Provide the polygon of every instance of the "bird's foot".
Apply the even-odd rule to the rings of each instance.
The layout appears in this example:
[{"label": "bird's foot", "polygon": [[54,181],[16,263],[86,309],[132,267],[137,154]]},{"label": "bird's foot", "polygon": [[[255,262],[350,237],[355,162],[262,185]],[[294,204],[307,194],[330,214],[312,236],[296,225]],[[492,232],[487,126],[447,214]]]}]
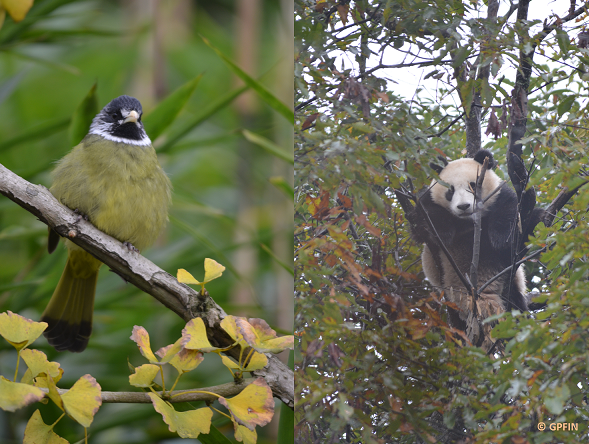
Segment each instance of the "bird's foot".
[{"label": "bird's foot", "polygon": [[79,221],[83,219],[88,222],[89,218],[86,214],[82,213],[79,209],[76,208],[73,213],[77,215],[75,223],[81,222]]},{"label": "bird's foot", "polygon": [[129,242],[126,241],[122,244],[130,251],[132,251],[138,253],[140,252],[136,247]]}]

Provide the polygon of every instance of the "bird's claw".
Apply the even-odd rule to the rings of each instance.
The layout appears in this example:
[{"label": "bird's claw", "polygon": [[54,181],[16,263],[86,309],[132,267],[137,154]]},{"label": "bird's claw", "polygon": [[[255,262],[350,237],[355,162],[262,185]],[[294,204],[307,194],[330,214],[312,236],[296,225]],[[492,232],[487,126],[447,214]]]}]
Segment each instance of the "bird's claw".
[{"label": "bird's claw", "polygon": [[81,220],[83,219],[88,222],[89,218],[86,214],[82,213],[79,209],[76,208],[73,213],[77,215],[75,223],[77,223]]},{"label": "bird's claw", "polygon": [[129,242],[125,241],[123,244],[129,251],[133,251],[134,252],[139,253],[139,250],[133,245]]}]

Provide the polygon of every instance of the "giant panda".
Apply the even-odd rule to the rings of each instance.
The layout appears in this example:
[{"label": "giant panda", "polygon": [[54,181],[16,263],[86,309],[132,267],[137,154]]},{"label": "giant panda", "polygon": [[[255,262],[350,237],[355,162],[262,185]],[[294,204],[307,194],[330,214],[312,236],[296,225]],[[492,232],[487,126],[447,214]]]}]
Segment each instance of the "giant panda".
[{"label": "giant panda", "polygon": [[[446,256],[440,247],[438,239],[425,221],[426,213],[439,237],[453,258],[463,275],[469,275],[473,250],[474,223],[472,218],[474,203],[474,192],[477,179],[481,172],[485,158],[490,157],[482,186],[482,200],[488,199],[482,208],[481,223],[480,254],[478,268],[478,288],[512,263],[512,243],[515,230],[521,230],[519,218],[516,193],[491,170],[496,164],[491,152],[482,149],[472,158],[464,158],[452,161],[443,166],[430,164],[438,173],[440,181],[434,180],[429,188],[421,195],[415,208],[412,227],[413,237],[424,244],[421,258],[425,275],[434,287],[456,306],[457,310],[449,308],[449,324],[466,332],[469,317],[473,312],[474,302]],[[512,273],[506,273],[497,279],[483,291],[477,303],[478,314],[483,318],[512,309],[527,310],[525,272],[522,264],[510,282]]]}]

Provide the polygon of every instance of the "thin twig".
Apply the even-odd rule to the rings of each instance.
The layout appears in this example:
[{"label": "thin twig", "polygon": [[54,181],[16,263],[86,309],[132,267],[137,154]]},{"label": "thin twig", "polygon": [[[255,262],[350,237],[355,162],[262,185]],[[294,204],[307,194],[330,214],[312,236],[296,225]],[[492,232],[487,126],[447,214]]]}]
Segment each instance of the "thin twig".
[{"label": "thin twig", "polygon": [[[500,277],[509,272],[514,268],[514,264],[509,266],[490,279],[478,289],[479,294],[492,283]],[[522,264],[528,261],[533,259],[538,256],[542,253],[546,251],[546,247],[544,247],[525,257],[515,263],[515,267],[516,269]]]},{"label": "thin twig", "polygon": [[[474,192],[474,206],[472,216],[474,228],[473,245],[473,251],[470,272],[470,281],[472,284],[474,289],[476,290],[478,281],[478,268],[480,253],[481,221],[481,211],[483,206],[482,201],[482,186],[486,173],[489,161],[489,157],[485,157],[480,175],[478,176]],[[476,302],[478,295],[475,290],[472,294]]]},{"label": "thin twig", "polygon": [[424,136],[417,136],[413,139],[415,140],[426,139],[426,138],[439,137],[442,135],[452,127],[456,122],[462,118],[462,117],[466,114],[463,112],[451,122],[442,130],[438,133]]}]

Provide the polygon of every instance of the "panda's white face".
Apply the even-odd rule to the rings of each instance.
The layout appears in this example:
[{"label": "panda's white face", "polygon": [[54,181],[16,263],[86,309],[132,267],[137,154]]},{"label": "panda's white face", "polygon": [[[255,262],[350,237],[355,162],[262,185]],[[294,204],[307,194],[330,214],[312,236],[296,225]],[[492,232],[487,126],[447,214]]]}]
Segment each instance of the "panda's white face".
[{"label": "panda's white face", "polygon": [[[444,168],[439,175],[441,180],[448,184],[450,189],[434,180],[431,187],[432,198],[435,203],[445,208],[459,218],[467,218],[471,216],[473,212],[474,202],[474,191],[477,179],[482,169],[482,165],[478,162],[469,158],[465,158],[450,162]],[[482,186],[482,198],[484,199],[492,193],[502,182],[500,178],[491,170],[487,170],[485,176]],[[500,192],[496,192],[486,203],[482,211],[491,206],[498,196]]]}]

